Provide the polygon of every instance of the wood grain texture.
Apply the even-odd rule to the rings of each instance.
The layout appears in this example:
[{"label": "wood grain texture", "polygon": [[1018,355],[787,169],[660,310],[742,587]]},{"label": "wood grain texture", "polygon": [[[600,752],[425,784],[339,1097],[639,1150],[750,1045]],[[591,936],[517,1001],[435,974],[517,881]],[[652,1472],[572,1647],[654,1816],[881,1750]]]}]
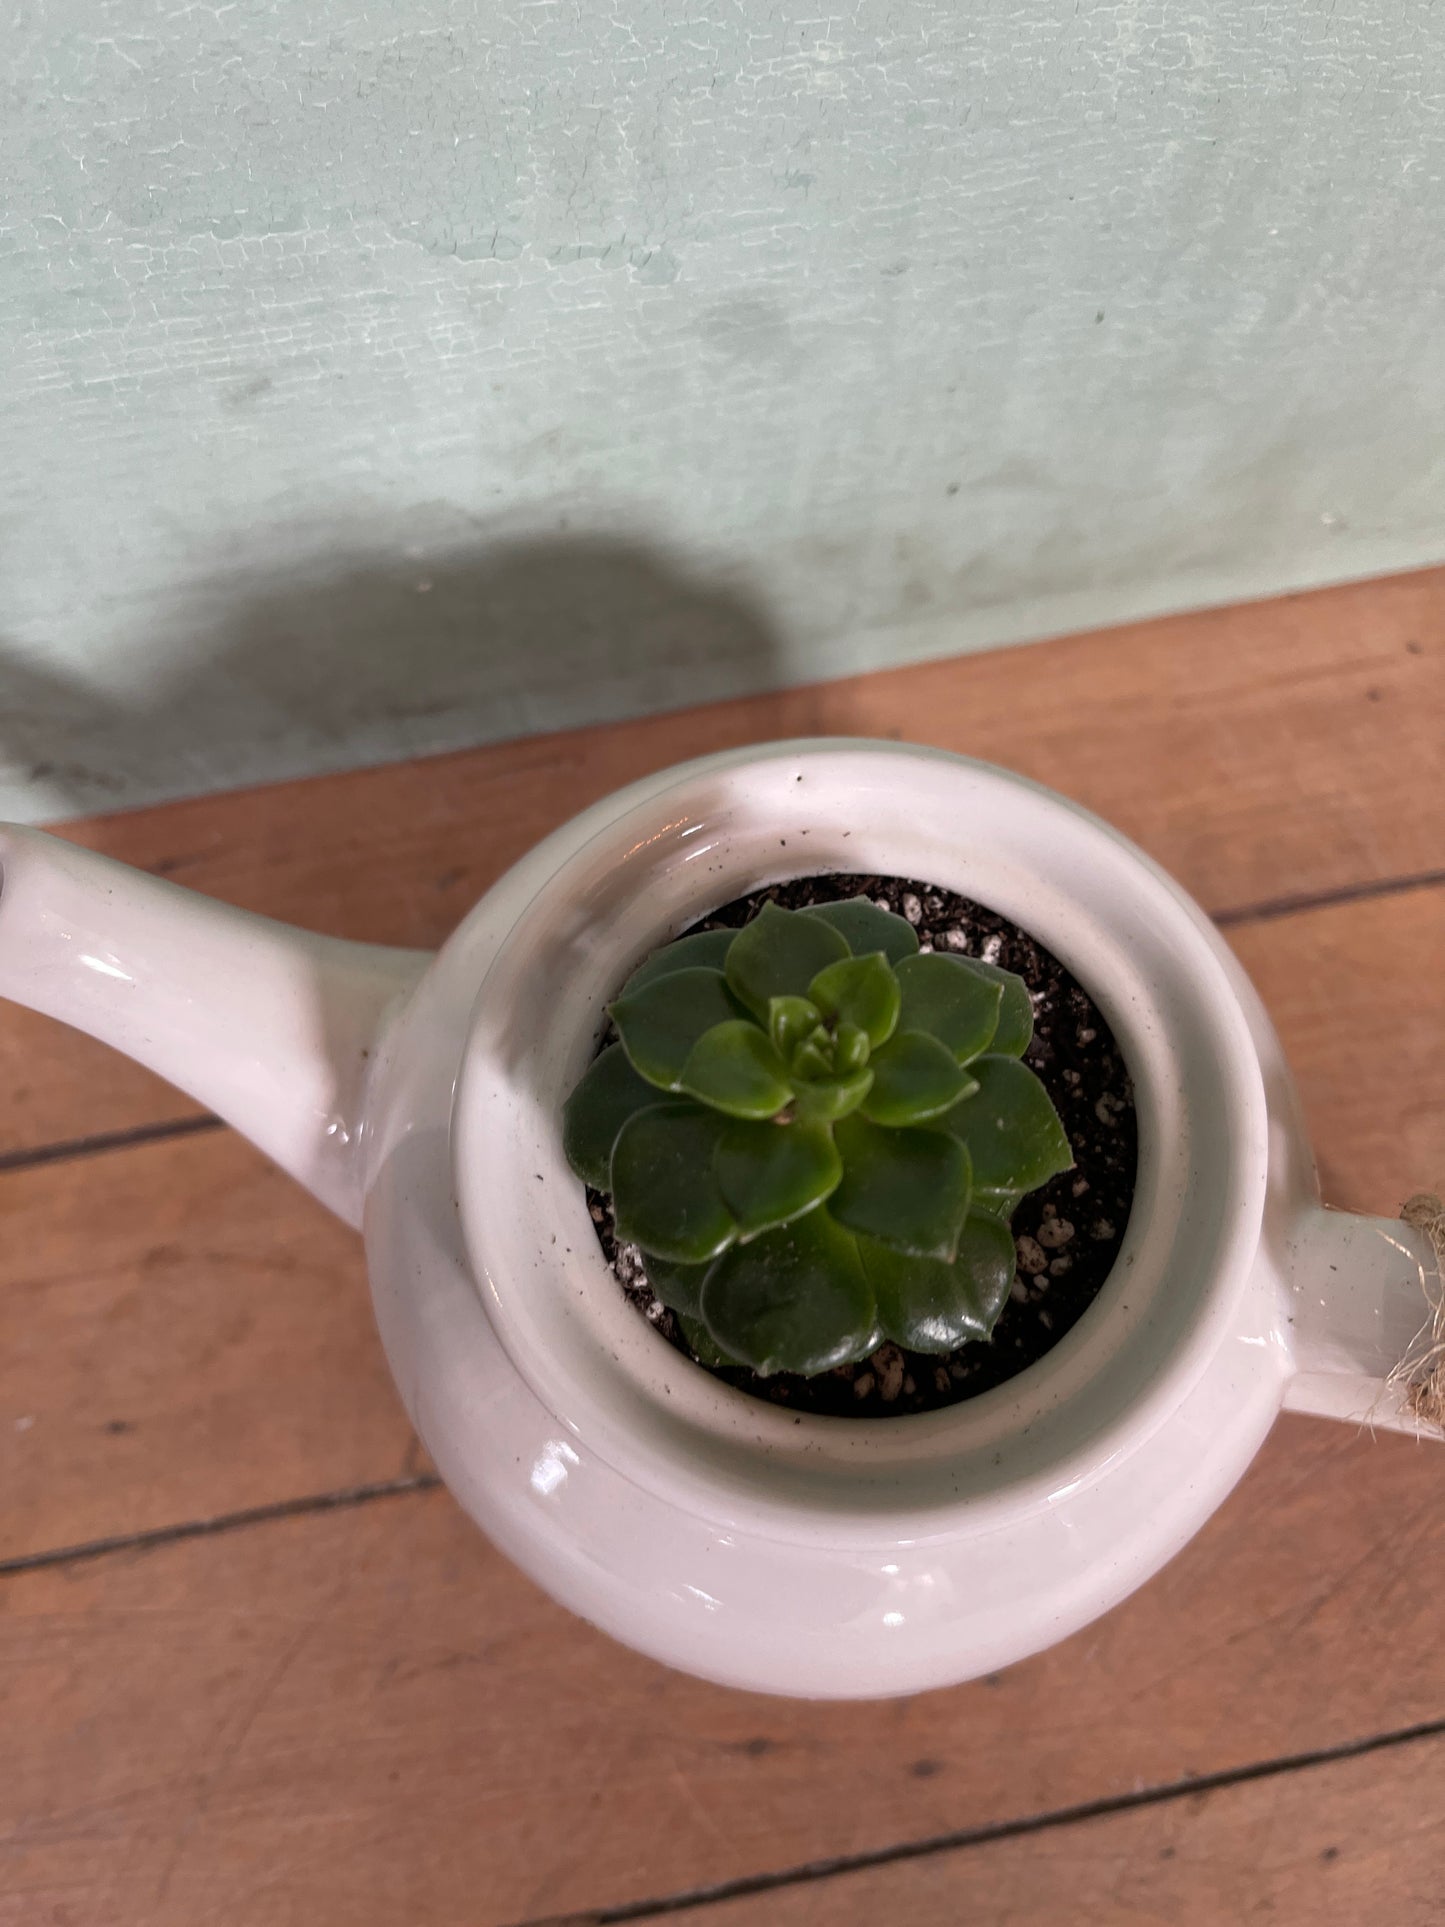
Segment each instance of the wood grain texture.
[{"label": "wood grain texture", "polygon": [[435,1927],[487,1927],[636,1902],[1018,1819],[1445,1716],[1445,1658],[1438,1631],[1445,1534],[1438,1464],[1409,1441],[1286,1419],[1242,1485],[1190,1549],[1134,1599],[1069,1643],[986,1682],[865,1708],[756,1699],[663,1671],[565,1615],[511,1569],[438,1490],[8,1577],[0,1587],[0,1661],[8,1737],[0,1921],[106,1922],[106,1927],[309,1927],[318,1920],[362,1927],[414,1918]]},{"label": "wood grain texture", "polygon": [[[0,1174],[0,1207],[8,1232],[0,1257],[0,1296],[7,1342],[0,1346],[0,1559],[397,1477],[420,1466],[375,1341],[359,1242],[231,1133],[217,1132]],[[1435,1071],[1445,1045],[1445,888],[1323,909],[1232,931],[1236,947],[1262,989],[1296,1070],[1333,1202],[1388,1214],[1412,1191],[1445,1175],[1445,1103]]]},{"label": "wood grain texture", "polygon": [[671,1914],[678,1927],[874,1927],[884,1921],[906,1921],[910,1927],[955,1927],[963,1920],[1021,1927],[1205,1927],[1352,1927],[1387,1918],[1392,1927],[1435,1927],[1442,1917],[1440,1842],[1445,1823],[1445,1738],[1431,1737],[1392,1749],[1097,1818]]},{"label": "wood grain texture", "polygon": [[1340,904],[1305,913],[1231,928],[1225,934],[1259,990],[1277,1028],[1300,1089],[1326,1200],[1340,1207],[1392,1216],[1412,1192],[1445,1185],[1445,1082],[1439,1073],[1445,1045],[1445,886]]},{"label": "wood grain texture", "polygon": [[360,1241],[238,1137],[220,1132],[0,1176],[5,1233],[0,1275],[5,1341],[0,1350],[0,1559],[166,1526],[413,1472],[421,1461],[374,1335]]},{"label": "wood grain texture", "polygon": [[[213,1132],[0,1172],[0,1489],[6,1493],[0,1559],[146,1532],[152,1544],[0,1574],[0,1927],[422,1922],[480,1927],[593,1913],[1133,1796],[1444,1719],[1442,1461],[1409,1441],[1284,1420],[1238,1491],[1180,1558],[1130,1602],[1056,1651],[971,1686],[872,1708],[788,1704],[719,1691],[617,1648],[536,1593],[436,1491],[422,1488],[226,1527],[224,1517],[424,1473],[374,1339],[356,1242],[228,1132]],[[1088,800],[1144,842],[1218,912],[1342,890],[1354,899],[1232,924],[1228,936],[1261,989],[1293,1062],[1334,1201],[1380,1212],[1444,1173],[1445,887],[1353,894],[1441,863],[1439,784],[1400,807],[1400,773],[1436,770],[1445,667],[1445,572],[710,710],[72,826],[77,838],[240,903],[362,938],[434,943],[497,872],[555,822],[633,774],[726,743],[817,729],[921,737],[1009,761]],[[740,1919],[1154,1922],[1429,1920],[1428,1838],[1399,1818],[1402,1762],[1437,1835],[1439,1751],[1418,1746],[727,1904]],[[0,1016],[0,1108],[10,1153],[180,1116],[191,1108],[117,1059],[35,1018]]]},{"label": "wood grain texture", "polygon": [[[822,733],[901,737],[986,757],[1058,786],[1115,822],[1163,862],[1214,912],[1440,869],[1445,845],[1438,718],[1445,705],[1445,570],[1145,624],[982,657],[954,659],[813,688],[387,767],[71,824],[67,836],[237,904],[344,936],[415,946],[436,945],[502,870],[566,817],[631,778],[692,756],[756,740]],[[195,1105],[95,1044],[10,1007],[0,1010],[0,1154],[194,1113]],[[1402,772],[1411,772],[1409,806],[1401,807]]]}]

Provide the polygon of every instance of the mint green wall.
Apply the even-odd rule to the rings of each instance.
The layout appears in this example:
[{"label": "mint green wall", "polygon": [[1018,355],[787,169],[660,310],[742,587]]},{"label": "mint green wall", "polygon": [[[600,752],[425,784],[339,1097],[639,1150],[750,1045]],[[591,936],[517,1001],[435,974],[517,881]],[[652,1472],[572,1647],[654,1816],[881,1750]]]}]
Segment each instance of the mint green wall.
[{"label": "mint green wall", "polygon": [[24,0],[7,14],[0,141],[0,811],[38,817],[411,753],[1445,556],[1445,10],[1380,0],[855,0],[840,6],[680,0],[332,0],[178,8],[152,0]]}]

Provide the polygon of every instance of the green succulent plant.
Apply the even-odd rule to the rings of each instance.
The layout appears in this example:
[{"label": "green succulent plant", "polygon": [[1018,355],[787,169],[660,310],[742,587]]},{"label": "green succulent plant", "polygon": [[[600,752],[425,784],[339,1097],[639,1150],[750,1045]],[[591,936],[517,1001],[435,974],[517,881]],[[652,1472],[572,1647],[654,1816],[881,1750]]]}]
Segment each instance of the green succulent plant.
[{"label": "green succulent plant", "polygon": [[608,1009],[618,1036],[592,1062],[564,1107],[564,1149],[574,1172],[611,1198],[618,1237],[641,1248],[649,1281],[703,1362],[812,1375],[866,1356],[886,1337],[911,1350],[943,1354],[992,1332],[1015,1274],[1010,1218],[1021,1197],[1073,1163],[1067,1137],[1042,1083],[1021,1060],[1032,1038],[1032,1004],[1021,978],[977,959],[921,951],[912,925],[863,897],[788,912],[768,903],[745,927],[688,934],[649,956]]}]

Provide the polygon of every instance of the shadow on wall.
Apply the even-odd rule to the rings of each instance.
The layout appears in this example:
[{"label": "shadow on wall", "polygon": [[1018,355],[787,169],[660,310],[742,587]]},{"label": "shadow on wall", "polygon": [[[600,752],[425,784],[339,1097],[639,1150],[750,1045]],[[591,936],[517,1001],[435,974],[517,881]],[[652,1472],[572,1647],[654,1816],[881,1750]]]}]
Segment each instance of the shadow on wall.
[{"label": "shadow on wall", "polygon": [[775,687],[787,678],[778,638],[748,593],[692,577],[645,547],[605,538],[558,538],[423,555],[331,552],[264,583],[255,569],[212,578],[193,589],[150,658],[144,688],[95,687],[16,647],[0,645],[0,749],[16,787],[35,785],[74,814],[443,750]]}]

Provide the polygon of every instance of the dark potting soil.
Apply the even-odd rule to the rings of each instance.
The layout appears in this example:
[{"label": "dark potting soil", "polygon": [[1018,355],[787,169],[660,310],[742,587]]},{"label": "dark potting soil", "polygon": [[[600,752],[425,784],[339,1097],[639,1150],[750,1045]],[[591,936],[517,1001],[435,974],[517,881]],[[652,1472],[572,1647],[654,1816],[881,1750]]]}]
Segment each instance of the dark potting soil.
[{"label": "dark potting soil", "polygon": [[[1022,976],[1033,998],[1036,1028],[1025,1059],[1046,1085],[1074,1150],[1075,1167],[1023,1199],[1012,1220],[1018,1262],[1011,1297],[989,1340],[967,1342],[948,1355],[914,1353],[887,1342],[866,1359],[811,1378],[702,1367],[754,1395],[802,1412],[855,1417],[884,1417],[933,1410],[967,1399],[1008,1380],[1044,1356],[1078,1321],[1102,1287],[1115,1261],[1129,1216],[1136,1180],[1137,1125],[1131,1080],[1112,1032],[1089,995],[1057,958],[1020,928],[976,903],[930,885],[891,877],[831,875],[792,880],[735,901],[695,924],[696,929],[742,926],[768,900],[788,909],[863,894],[903,916],[917,929],[922,949],[982,957]],[[616,1239],[609,1198],[589,1189],[591,1213],[603,1251],[627,1298],[673,1345],[691,1356],[676,1319],[651,1293],[641,1253]]]}]

